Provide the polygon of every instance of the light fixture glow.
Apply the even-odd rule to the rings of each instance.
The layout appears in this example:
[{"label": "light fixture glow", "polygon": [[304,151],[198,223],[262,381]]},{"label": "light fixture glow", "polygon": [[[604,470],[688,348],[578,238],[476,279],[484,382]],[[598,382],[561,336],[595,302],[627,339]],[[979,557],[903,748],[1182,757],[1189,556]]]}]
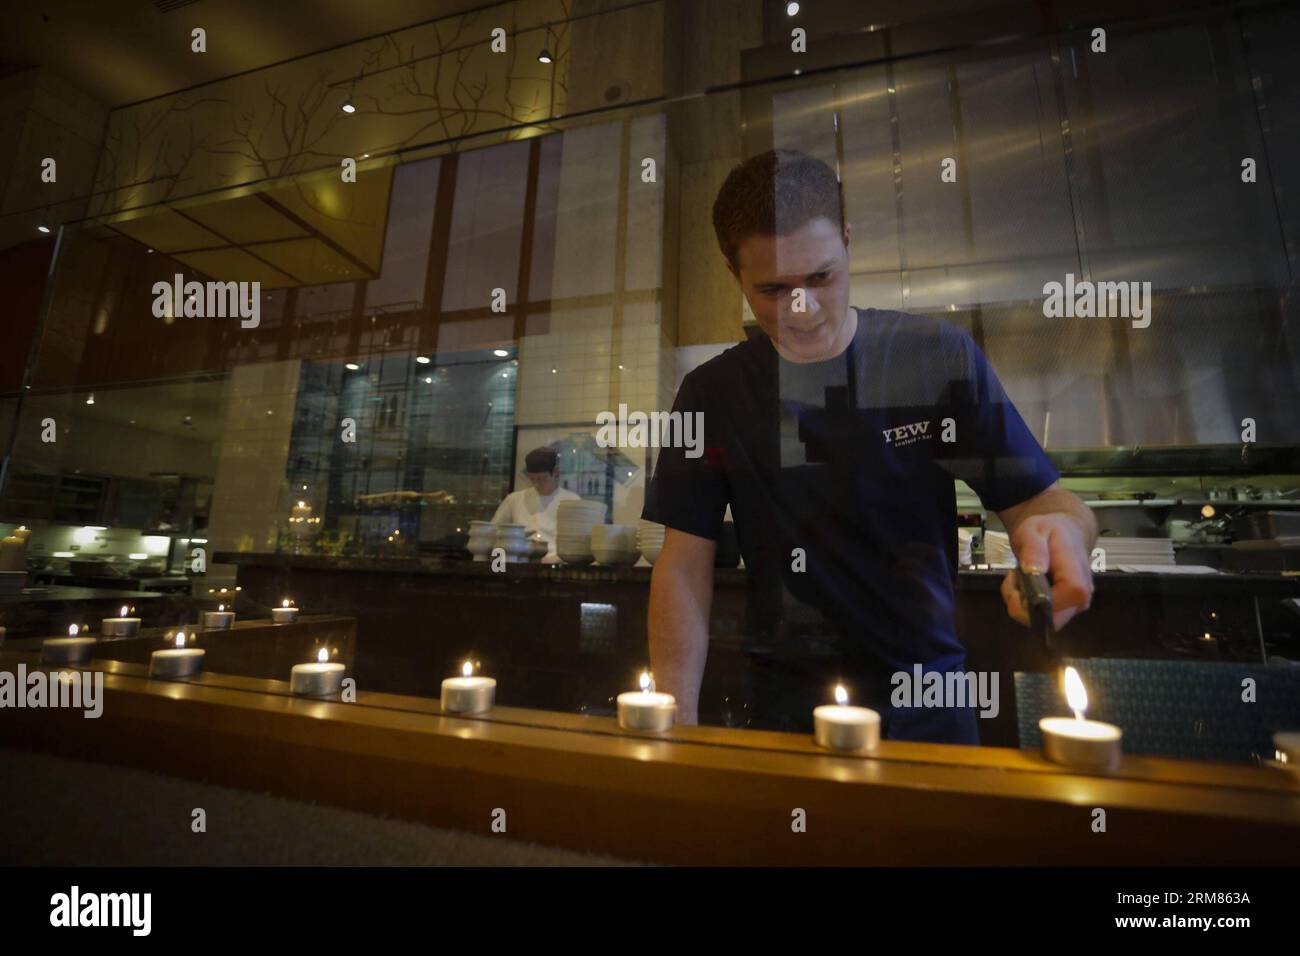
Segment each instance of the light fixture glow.
[{"label": "light fixture glow", "polygon": [[42,223],[37,226],[38,232],[45,234],[49,234],[51,231],[48,225]]},{"label": "light fixture glow", "polygon": [[502,349],[495,349],[493,352],[494,356],[501,357],[508,357],[509,354],[508,350]]},{"label": "light fixture glow", "polygon": [[553,62],[551,55],[547,49],[544,48],[538,55],[538,62],[545,64],[549,64]]},{"label": "light fixture glow", "polygon": [[350,371],[355,371],[359,370],[360,366],[355,363],[347,363],[344,367]]},{"label": "light fixture glow", "polygon": [[432,360],[427,356],[420,355],[416,357],[415,361],[419,364],[429,364]]},{"label": "light fixture glow", "polygon": [[786,8],[786,12],[789,17],[793,17],[797,15],[800,9],[800,4],[797,2],[788,2]]}]

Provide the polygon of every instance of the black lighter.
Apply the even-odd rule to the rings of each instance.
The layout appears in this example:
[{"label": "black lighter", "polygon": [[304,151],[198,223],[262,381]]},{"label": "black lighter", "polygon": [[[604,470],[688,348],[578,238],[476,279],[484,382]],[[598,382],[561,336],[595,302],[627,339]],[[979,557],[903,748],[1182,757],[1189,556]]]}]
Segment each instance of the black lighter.
[{"label": "black lighter", "polygon": [[1055,630],[1053,623],[1053,608],[1050,585],[1044,571],[1035,565],[1017,564],[1017,579],[1018,589],[1027,606],[1031,629],[1035,634],[1040,635],[1045,649],[1054,661],[1058,658]]}]

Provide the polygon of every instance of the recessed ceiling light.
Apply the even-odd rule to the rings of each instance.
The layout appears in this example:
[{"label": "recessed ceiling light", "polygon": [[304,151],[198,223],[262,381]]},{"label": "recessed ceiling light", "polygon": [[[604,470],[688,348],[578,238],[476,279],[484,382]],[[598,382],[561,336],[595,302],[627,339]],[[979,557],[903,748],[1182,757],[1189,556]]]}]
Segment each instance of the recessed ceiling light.
[{"label": "recessed ceiling light", "polygon": [[502,349],[495,349],[493,354],[498,357],[507,357],[509,354],[508,350]]},{"label": "recessed ceiling light", "polygon": [[420,355],[422,356],[417,356],[415,360],[419,364],[429,364],[431,360],[429,357]]},{"label": "recessed ceiling light", "polygon": [[788,2],[786,8],[787,16],[793,17],[797,15],[800,9],[800,4],[797,2]]},{"label": "recessed ceiling light", "polygon": [[42,222],[42,223],[38,225],[37,229],[40,233],[45,234],[49,234],[51,231],[48,225]]},{"label": "recessed ceiling light", "polygon": [[345,368],[350,371],[354,371],[359,370],[360,366],[355,363],[346,363]]}]

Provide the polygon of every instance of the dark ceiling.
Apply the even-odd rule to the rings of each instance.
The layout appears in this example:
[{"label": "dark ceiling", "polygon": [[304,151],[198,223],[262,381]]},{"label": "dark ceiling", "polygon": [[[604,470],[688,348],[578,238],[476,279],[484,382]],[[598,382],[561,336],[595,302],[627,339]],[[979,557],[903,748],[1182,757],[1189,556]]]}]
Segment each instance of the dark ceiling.
[{"label": "dark ceiling", "polygon": [[[110,108],[146,99],[445,15],[486,6],[485,0],[0,0],[0,76],[34,66],[48,67]],[[207,34],[207,53],[190,52],[192,28],[203,27]],[[496,7],[507,17],[510,5]]]}]

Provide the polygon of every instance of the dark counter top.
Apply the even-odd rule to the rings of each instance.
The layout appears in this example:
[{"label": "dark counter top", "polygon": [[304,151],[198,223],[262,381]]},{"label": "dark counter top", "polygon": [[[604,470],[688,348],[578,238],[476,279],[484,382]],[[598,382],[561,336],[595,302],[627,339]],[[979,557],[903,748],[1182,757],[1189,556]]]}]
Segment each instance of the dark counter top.
[{"label": "dark counter top", "polygon": [[22,603],[27,604],[79,602],[103,600],[117,602],[123,601],[136,602],[160,598],[166,596],[160,592],[127,590],[57,585],[29,587],[15,593],[0,595],[0,603]]},{"label": "dark counter top", "polygon": [[[250,567],[328,571],[487,578],[497,576],[488,563],[442,557],[401,558],[312,555],[282,553],[216,552],[214,561]],[[1118,593],[1255,593],[1263,595],[1300,596],[1300,576],[1270,573],[1168,574],[1111,571],[1094,576],[1099,591]],[[652,567],[584,565],[544,565],[537,563],[510,564],[505,574],[513,578],[537,582],[614,583],[649,583]],[[958,590],[997,590],[1006,571],[1000,570],[960,570],[958,577]],[[715,586],[743,587],[747,577],[744,568],[715,568]]]}]

